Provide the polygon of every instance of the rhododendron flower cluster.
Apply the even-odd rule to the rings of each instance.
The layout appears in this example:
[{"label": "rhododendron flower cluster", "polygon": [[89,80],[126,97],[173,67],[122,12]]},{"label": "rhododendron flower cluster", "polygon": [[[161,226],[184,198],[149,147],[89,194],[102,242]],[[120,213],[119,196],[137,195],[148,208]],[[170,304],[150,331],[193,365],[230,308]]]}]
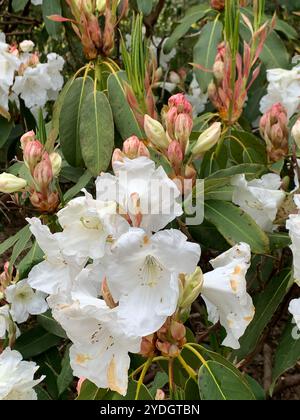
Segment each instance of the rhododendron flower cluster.
[{"label": "rhododendron flower cluster", "polygon": [[63,85],[64,80],[61,73],[64,65],[64,59],[56,53],[49,53],[47,56],[47,63],[41,63],[38,52],[33,52],[34,44],[32,41],[23,41],[18,46],[14,45],[10,45],[5,42],[5,36],[1,36],[0,49],[0,114],[9,119],[9,101],[14,102],[19,106],[19,98],[21,98],[34,115],[37,116],[40,109],[45,110],[45,106],[47,102],[56,100],[57,96]]},{"label": "rhododendron flower cluster", "polygon": [[[71,365],[76,376],[87,378],[101,388],[109,388],[126,396],[130,362],[129,353],[140,353],[146,357],[152,354],[160,354],[176,358],[185,344],[185,329],[180,320],[180,316],[202,292],[208,308],[210,321],[216,322],[220,319],[228,334],[224,344],[236,348],[240,347],[238,341],[253,318],[254,310],[251,298],[247,293],[245,276],[248,268],[251,254],[249,246],[245,244],[238,245],[212,262],[214,270],[203,276],[198,265],[201,252],[199,245],[191,242],[180,230],[166,228],[169,223],[182,214],[181,206],[177,201],[180,193],[175,184],[167,175],[162,167],[155,168],[154,162],[144,155],[146,150],[135,137],[125,141],[124,150],[117,152],[119,159],[113,161],[114,174],[101,174],[96,181],[97,199],[84,190],[84,196],[71,200],[57,215],[61,230],[53,233],[36,218],[28,219],[31,230],[45,255],[44,261],[34,267],[28,277],[28,284],[38,291],[49,295],[47,300],[55,319],[62,325],[73,344],[70,351]],[[132,151],[131,144],[135,151],[142,150],[142,156],[132,155],[130,160],[124,151]]]}]

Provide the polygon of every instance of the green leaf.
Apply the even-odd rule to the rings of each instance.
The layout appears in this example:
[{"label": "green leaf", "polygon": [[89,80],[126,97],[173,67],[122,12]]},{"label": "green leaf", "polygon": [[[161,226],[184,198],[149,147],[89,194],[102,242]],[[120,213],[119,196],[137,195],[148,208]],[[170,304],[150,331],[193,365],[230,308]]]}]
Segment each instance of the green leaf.
[{"label": "green leaf", "polygon": [[22,355],[24,359],[30,358],[38,355],[53,347],[58,345],[61,340],[60,338],[51,334],[45,330],[41,326],[37,326],[22,334],[16,341],[15,350],[19,351]]},{"label": "green leaf", "polygon": [[34,388],[36,392],[38,400],[52,400],[50,396],[47,392],[41,385],[38,385]]},{"label": "green leaf", "polygon": [[283,42],[279,36],[274,30],[269,35],[264,45],[260,58],[265,65],[267,69],[279,68],[288,69],[290,60],[289,54]]},{"label": "green leaf", "polygon": [[14,247],[10,260],[10,264],[12,267],[15,263],[20,254],[24,251],[32,235],[31,231],[30,230],[29,225],[27,225],[25,230],[25,227],[22,234],[22,236],[20,236],[17,242]]},{"label": "green leaf", "polygon": [[[245,157],[247,157],[246,163],[259,164],[267,164],[267,160],[266,147],[265,143],[260,139],[251,133],[242,131],[232,131],[230,136],[227,140],[229,143],[232,156],[235,161],[239,164],[245,163]],[[250,154],[249,149],[255,150],[255,157]]]},{"label": "green leaf", "polygon": [[205,216],[206,220],[215,225],[221,234],[222,234],[229,244],[233,246],[240,242],[245,242],[249,244],[253,253],[262,254],[267,253],[269,249],[269,241],[268,237],[255,222],[251,217],[242,210],[229,202],[213,200],[209,200],[204,203],[205,209]]},{"label": "green leaf", "polygon": [[91,173],[87,170],[79,179],[76,185],[75,185],[65,193],[64,198],[64,199],[67,203],[69,201],[77,195],[81,190],[87,186],[87,185],[91,180],[93,178]]},{"label": "green leaf", "polygon": [[39,325],[40,325],[47,331],[55,336],[66,339],[68,337],[67,336],[64,330],[52,316],[50,310],[42,314],[38,315],[37,317],[37,321]]},{"label": "green leaf", "polygon": [[[217,48],[222,39],[222,35],[223,27],[222,23],[217,19],[212,22],[208,22],[203,28],[201,33],[199,39],[194,48],[194,62],[201,65],[203,67],[208,70],[212,70],[213,66],[217,53]],[[200,85],[202,92],[206,92],[209,84],[213,77],[212,73],[203,71],[196,69],[195,71],[199,85]]]},{"label": "green leaf", "polygon": [[300,341],[299,330],[297,326],[293,322],[289,322],[286,327],[280,339],[279,344],[276,351],[273,372],[273,383],[271,389],[273,391],[277,380],[281,375],[289,369],[295,366],[300,359]]},{"label": "green leaf", "polygon": [[28,2],[28,0],[13,0],[12,3],[13,10],[16,12],[19,12],[23,10],[27,4]]},{"label": "green leaf", "polygon": [[199,372],[199,385],[200,395],[202,400],[255,400],[253,394],[249,388],[234,371],[218,362],[212,361],[208,361],[206,366],[202,365]]},{"label": "green leaf", "polygon": [[83,166],[83,161],[80,143],[80,126],[82,106],[85,99],[89,93],[93,92],[94,85],[92,79],[89,77],[82,77],[84,78],[79,78],[74,81],[69,88],[65,96],[60,114],[59,123],[59,127],[60,141],[63,154],[68,163],[72,166]]},{"label": "green leaf", "polygon": [[185,400],[190,401],[196,401],[200,400],[199,388],[198,386],[192,378],[189,378],[186,383],[185,388]]},{"label": "green leaf", "polygon": [[151,13],[153,6],[153,0],[137,0],[137,2],[138,8],[141,13],[143,13],[143,15],[147,16]]},{"label": "green leaf", "polygon": [[3,117],[1,115],[0,117],[0,148],[2,148],[5,144],[9,137],[13,127],[13,120],[9,121]]},{"label": "green leaf", "polygon": [[247,178],[248,179],[253,179],[258,178],[262,175],[267,172],[267,167],[263,165],[259,164],[239,164],[241,165],[232,166],[232,167],[220,170],[214,173],[207,178],[208,179],[225,178],[235,176],[233,175],[244,174]]},{"label": "green leaf", "polygon": [[270,242],[270,248],[271,250],[282,249],[291,245],[291,239],[288,233],[280,233],[276,232],[274,233],[268,233],[268,235]]},{"label": "green leaf", "polygon": [[80,122],[80,135],[81,149],[85,164],[88,170],[96,177],[103,171],[105,171],[109,167],[114,146],[114,125],[112,113],[110,105],[105,94],[101,92],[94,90],[95,91],[87,95],[83,102],[82,106]]},{"label": "green leaf", "polygon": [[126,98],[124,89],[123,85],[124,81],[128,81],[126,77],[126,73],[122,71],[115,74],[111,74],[108,79],[108,94],[109,100],[112,110],[114,119],[117,129],[121,136],[123,140],[125,140],[134,135],[140,138],[140,139],[144,137],[142,130],[141,130],[132,110],[129,105]]},{"label": "green leaf", "polygon": [[164,47],[164,51],[167,55],[174,48],[179,40],[188,32],[192,25],[205,17],[212,9],[206,5],[198,5],[189,9],[189,13],[184,17],[168,39],[165,43]]},{"label": "green leaf", "polygon": [[[114,398],[111,399],[124,400],[135,400],[136,395],[137,391],[137,382],[131,379],[130,378],[128,385],[128,389],[127,394],[125,397],[118,395],[120,394],[115,394]],[[138,400],[148,400],[148,401],[153,399],[149,391],[146,386],[142,384],[141,388],[140,389]]]},{"label": "green leaf", "polygon": [[266,399],[266,394],[264,390],[258,382],[250,376],[248,375],[244,375],[245,382],[246,380],[248,384],[251,389],[251,390],[255,396],[255,399],[261,401],[267,400]]},{"label": "green leaf", "polygon": [[91,400],[99,400],[112,399],[110,398],[104,398],[110,396],[111,396],[111,392],[107,389],[103,389],[99,388],[94,384],[88,380],[85,380],[82,385],[81,388],[79,396],[78,395],[77,400],[86,400],[84,401]]},{"label": "green leaf", "polygon": [[48,17],[52,15],[62,15],[62,10],[60,0],[43,0],[42,7],[43,18],[48,34],[54,38],[57,38],[62,32],[62,24],[59,22],[55,22],[49,19]]},{"label": "green leaf", "polygon": [[57,384],[59,395],[59,396],[69,387],[73,380],[73,371],[70,365],[69,348],[66,349],[62,362],[62,369],[57,379]]},{"label": "green leaf", "polygon": [[28,225],[27,225],[14,235],[7,239],[2,243],[0,245],[0,255],[1,255],[16,244],[21,237],[28,231]]},{"label": "green leaf", "polygon": [[20,262],[18,265],[18,269],[20,277],[20,279],[26,278],[28,274],[32,268],[43,260],[44,253],[39,246],[35,240],[30,250],[27,254]]},{"label": "green leaf", "polygon": [[241,347],[238,351],[234,352],[234,356],[237,360],[241,360],[254,351],[263,332],[267,325],[268,325],[277,309],[289,290],[293,282],[292,276],[290,270],[284,270],[277,276],[272,278],[265,290],[259,294],[254,303],[256,310],[255,316],[252,322],[249,326],[244,335],[240,340]]},{"label": "green leaf", "polygon": [[215,250],[221,251],[225,251],[229,249],[229,245],[222,235],[219,232],[215,226],[211,224],[206,221],[198,226],[190,226],[189,231],[194,239],[203,247],[208,248]]},{"label": "green leaf", "polygon": [[155,398],[156,394],[158,389],[162,389],[169,381],[168,375],[164,372],[158,372],[155,377],[153,382],[149,390],[150,393],[153,399]]},{"label": "green leaf", "polygon": [[297,40],[299,37],[298,33],[297,32],[295,28],[286,22],[282,20],[277,18],[276,21],[275,30],[283,34],[289,39],[293,40]]}]

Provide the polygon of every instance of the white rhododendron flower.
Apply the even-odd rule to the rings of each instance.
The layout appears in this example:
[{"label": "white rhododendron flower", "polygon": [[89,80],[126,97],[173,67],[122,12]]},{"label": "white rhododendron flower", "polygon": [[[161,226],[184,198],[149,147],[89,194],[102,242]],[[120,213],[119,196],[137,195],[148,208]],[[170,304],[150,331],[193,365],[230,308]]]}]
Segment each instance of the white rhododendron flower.
[{"label": "white rhododendron flower", "polygon": [[48,100],[53,101],[57,99],[59,91],[63,88],[64,79],[61,73],[63,69],[65,62],[62,57],[55,53],[51,53],[47,55],[47,63],[42,65],[46,65],[46,72],[49,78],[50,82],[50,87],[47,91]]},{"label": "white rhododendron flower", "polygon": [[2,32],[0,30],[0,43],[5,44],[6,42],[6,35]]},{"label": "white rhododendron flower", "polygon": [[293,253],[294,277],[296,282],[300,287],[300,195],[295,195],[294,199],[295,203],[298,208],[298,214],[291,214],[288,219],[286,225],[287,229],[289,230],[289,234],[292,242],[291,249]]},{"label": "white rhododendron flower", "polygon": [[32,51],[35,45],[33,41],[29,40],[25,40],[21,42],[19,46],[20,46],[21,51],[25,53],[28,53]]},{"label": "white rhododendron flower", "polygon": [[8,105],[10,89],[14,81],[15,73],[19,69],[20,63],[19,58],[15,55],[9,52],[9,45],[5,44],[5,39],[2,35],[1,39],[3,40],[0,43],[0,105],[4,110],[8,111]]},{"label": "white rhododendron flower", "polygon": [[194,272],[200,257],[200,245],[188,242],[186,236],[178,230],[167,230],[159,232],[152,236],[148,236],[142,229],[132,228],[129,232],[121,236],[112,249],[112,255],[107,258],[106,274],[109,289],[115,301],[119,303],[119,316],[124,322],[124,327],[127,333],[145,336],[154,333],[163,325],[167,317],[175,312],[179,295],[178,277],[180,273],[190,274]]},{"label": "white rhododendron flower", "polygon": [[300,297],[299,299],[295,299],[290,302],[289,307],[289,311],[293,316],[294,321],[299,329],[300,329]]},{"label": "white rhododendron flower", "polygon": [[262,98],[260,105],[260,111],[263,113],[267,112],[273,105],[279,102],[285,107],[288,113],[289,118],[296,113],[299,108],[300,102],[300,66],[298,63],[292,70],[278,69],[271,69],[267,71],[267,78],[269,83],[268,87],[268,91],[267,95]]},{"label": "white rhododendron flower", "polygon": [[31,3],[36,6],[38,5],[42,5],[43,1],[44,0],[31,0]]},{"label": "white rhododendron flower", "polygon": [[70,350],[70,362],[75,376],[87,378],[101,388],[109,388],[123,395],[127,394],[128,376],[128,371],[130,364],[130,359],[128,353],[139,353],[141,348],[141,337],[125,335],[118,317],[118,307],[112,309],[108,307],[104,301],[98,298],[99,292],[99,278],[96,271],[88,269],[84,269],[75,282],[72,295],[75,301],[66,302],[66,297],[62,295],[49,297],[49,303],[53,310],[53,316],[62,326],[70,339],[74,343]]},{"label": "white rhododendron flower", "polygon": [[26,280],[22,280],[12,285],[6,289],[5,294],[7,302],[11,304],[10,312],[14,321],[18,323],[22,323],[27,321],[29,315],[36,315],[41,314],[47,311],[48,306],[45,300],[46,295],[43,292],[37,291],[35,293]]},{"label": "white rhododendron flower", "polygon": [[62,242],[61,239],[61,233],[52,234],[47,226],[43,225],[38,218],[26,219],[30,224],[30,228],[37,241],[38,244],[45,254],[45,261],[42,262],[34,267],[29,274],[28,279],[28,283],[33,288],[48,294],[55,294],[61,291],[68,291],[71,287],[73,280],[87,262],[85,257],[81,262],[83,266],[80,266],[71,258],[64,255],[61,249]]},{"label": "white rhododendron flower", "polygon": [[43,377],[34,381],[34,375],[39,367],[33,362],[23,361],[21,354],[16,351],[12,351],[10,348],[6,348],[0,356],[0,400],[37,400],[37,395],[33,388],[45,378]]},{"label": "white rhododendron flower", "polygon": [[98,259],[103,257],[111,241],[127,231],[129,226],[125,219],[117,214],[117,207],[115,202],[103,202],[98,200],[94,200],[92,196],[85,191],[85,197],[79,197],[69,202],[67,206],[58,213],[58,219],[64,231],[61,235],[61,246],[65,255],[76,257],[79,263],[83,259],[87,258]]},{"label": "white rhododendron flower", "polygon": [[189,88],[188,94],[186,95],[186,99],[192,104],[193,108],[193,114],[195,118],[197,116],[204,111],[208,98],[208,93],[204,94],[201,89],[196,77],[195,73],[193,73],[193,78]]},{"label": "white rhododendron flower", "polygon": [[116,201],[120,206],[122,211],[128,214],[134,226],[143,228],[148,232],[155,232],[165,227],[165,226],[183,213],[181,205],[177,203],[180,193],[176,185],[167,175],[162,166],[155,170],[155,163],[147,157],[141,157],[134,159],[124,158],[124,162],[115,161],[113,166],[116,176],[109,174],[104,174],[98,178],[96,182],[97,192],[97,199],[107,201],[107,200]]},{"label": "white rhododendron flower", "polygon": [[[168,70],[170,62],[176,55],[176,50],[174,47],[168,54],[164,53],[164,47],[167,41],[168,41],[168,37],[163,40],[159,37],[154,36],[153,38],[152,36],[152,42],[150,46],[150,48],[155,58],[159,59],[159,65],[164,71]],[[159,50],[159,57],[157,57],[158,53]]]},{"label": "white rhododendron flower", "polygon": [[242,243],[232,248],[215,259],[210,262],[214,270],[204,274],[204,281],[202,291],[202,296],[207,306],[209,320],[213,323],[220,321],[221,325],[226,329],[227,335],[222,345],[236,349],[240,348],[239,340],[254,317],[255,309],[250,296],[247,292],[247,286],[245,277],[251,261],[251,251],[249,245]]},{"label": "white rhododendron flower", "polygon": [[273,223],[276,218],[277,213],[280,206],[283,202],[285,198],[285,191],[280,190],[281,184],[281,179],[279,175],[273,174],[266,174],[261,179],[257,179],[247,182],[245,175],[237,175],[232,178],[232,184],[235,188],[233,194],[233,203],[237,205],[253,218],[253,219],[261,228],[267,232],[271,232],[275,229]]}]

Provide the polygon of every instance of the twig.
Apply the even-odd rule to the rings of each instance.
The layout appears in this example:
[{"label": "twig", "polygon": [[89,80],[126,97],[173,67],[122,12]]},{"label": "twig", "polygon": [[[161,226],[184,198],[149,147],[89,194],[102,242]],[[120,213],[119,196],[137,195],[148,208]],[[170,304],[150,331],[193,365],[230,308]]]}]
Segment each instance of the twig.
[{"label": "twig", "polygon": [[272,384],[272,351],[271,347],[267,344],[265,344],[263,349],[264,359],[264,389],[266,393],[268,392]]}]

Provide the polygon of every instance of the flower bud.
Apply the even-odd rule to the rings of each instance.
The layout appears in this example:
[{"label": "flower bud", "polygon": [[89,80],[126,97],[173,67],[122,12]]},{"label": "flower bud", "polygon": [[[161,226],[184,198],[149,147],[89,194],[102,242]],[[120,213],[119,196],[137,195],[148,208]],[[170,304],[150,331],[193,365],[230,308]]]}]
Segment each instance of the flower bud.
[{"label": "flower bud", "polygon": [[192,154],[194,158],[199,157],[209,150],[217,144],[220,138],[221,134],[221,123],[219,122],[215,122],[215,123],[211,125],[208,129],[203,132],[198,139],[192,151]]},{"label": "flower bud", "polygon": [[55,213],[57,210],[60,200],[59,201],[59,196],[57,192],[50,192],[52,193],[47,192],[44,194],[40,193],[34,190],[30,196],[30,198],[31,204],[38,210],[43,213],[45,212],[50,213]]},{"label": "flower bud", "polygon": [[177,341],[177,342],[181,342],[185,338],[186,334],[186,329],[184,325],[182,323],[172,320],[171,322],[170,331],[173,339]]},{"label": "flower bud", "polygon": [[0,174],[0,192],[9,194],[14,193],[20,191],[26,187],[27,185],[27,181],[21,178],[17,177],[12,174],[6,173],[4,172]]},{"label": "flower bud", "polygon": [[59,153],[55,152],[54,152],[49,155],[49,157],[51,162],[53,174],[54,177],[57,177],[59,174],[61,170],[62,164],[62,159]]},{"label": "flower bud", "polygon": [[183,113],[189,114],[192,118],[193,112],[193,108],[189,101],[186,99],[185,95],[180,93],[181,94],[178,94],[174,95],[170,98],[168,103],[170,108],[175,107],[177,110],[178,114]]},{"label": "flower bud", "polygon": [[203,280],[204,282],[202,270],[198,266],[194,273],[190,275],[182,276],[179,278],[182,283],[182,293],[180,299],[179,306],[181,309],[185,309],[189,308],[196,299],[197,299],[201,292],[203,285]]},{"label": "flower bud", "polygon": [[19,45],[22,52],[27,53],[31,52],[33,49],[35,45],[31,40],[24,40],[24,41],[19,44],[21,45]]},{"label": "flower bud", "polygon": [[170,162],[172,166],[175,170],[177,173],[180,168],[183,161],[184,156],[180,145],[177,141],[173,140],[170,144],[169,146],[167,155]]},{"label": "flower bud", "polygon": [[213,73],[215,78],[219,85],[222,81],[224,77],[224,75],[225,65],[223,61],[216,61],[214,64],[213,69]]},{"label": "flower bud", "polygon": [[159,401],[160,400],[166,400],[166,396],[165,392],[161,389],[157,389],[155,397],[155,400]]},{"label": "flower bud", "polygon": [[169,144],[168,138],[162,125],[160,122],[153,119],[148,115],[145,115],[144,122],[144,129],[147,137],[151,142],[153,145],[162,150],[164,150],[168,148]]},{"label": "flower bud", "polygon": [[112,164],[114,164],[116,162],[123,162],[124,160],[125,155],[124,154],[120,149],[115,149],[113,153],[112,160]]},{"label": "flower bud", "polygon": [[25,146],[26,148],[27,143],[34,141],[36,139],[35,132],[33,131],[29,131],[22,136],[20,140],[21,144],[21,147],[24,152]]},{"label": "flower bud", "polygon": [[288,142],[289,136],[288,121],[287,112],[280,102],[272,106],[263,116],[260,121],[260,132],[265,141],[267,146],[267,150],[269,161],[276,162],[284,158],[289,152],[289,146]]},{"label": "flower bud", "polygon": [[224,9],[225,5],[225,0],[211,0],[211,6],[212,8],[220,11]]},{"label": "flower bud", "polygon": [[298,148],[300,148],[300,117],[295,124],[292,129],[292,135],[294,139],[296,144],[297,144]]},{"label": "flower bud", "polygon": [[164,118],[168,136],[170,140],[175,140],[175,126],[178,115],[177,109],[176,107],[172,107],[165,113],[164,114]]},{"label": "flower bud", "polygon": [[23,157],[25,165],[29,168],[32,174],[36,166],[40,161],[42,159],[43,153],[43,146],[39,141],[35,140],[33,141],[29,141],[24,148]]},{"label": "flower bud", "polygon": [[106,0],[97,0],[96,3],[96,8],[99,13],[102,14],[105,12],[106,8]]},{"label": "flower bud", "polygon": [[190,136],[192,132],[193,126],[193,119],[187,114],[179,114],[176,120],[175,125],[175,139],[178,140],[181,146],[183,153],[185,154],[189,146],[189,142]]},{"label": "flower bud", "polygon": [[46,151],[43,155],[41,162],[39,162],[36,166],[34,170],[33,176],[36,183],[41,192],[44,193],[48,188],[53,179],[53,174],[52,165],[49,156],[47,152]]},{"label": "flower bud", "polygon": [[156,336],[153,334],[142,338],[141,347],[141,352],[140,350],[141,355],[148,358],[149,357],[153,357],[155,354],[156,348],[155,346]]},{"label": "flower bud", "polygon": [[123,153],[130,159],[134,159],[141,156],[150,157],[150,155],[149,151],[142,141],[139,140],[136,136],[132,136],[124,142],[123,147]]}]

